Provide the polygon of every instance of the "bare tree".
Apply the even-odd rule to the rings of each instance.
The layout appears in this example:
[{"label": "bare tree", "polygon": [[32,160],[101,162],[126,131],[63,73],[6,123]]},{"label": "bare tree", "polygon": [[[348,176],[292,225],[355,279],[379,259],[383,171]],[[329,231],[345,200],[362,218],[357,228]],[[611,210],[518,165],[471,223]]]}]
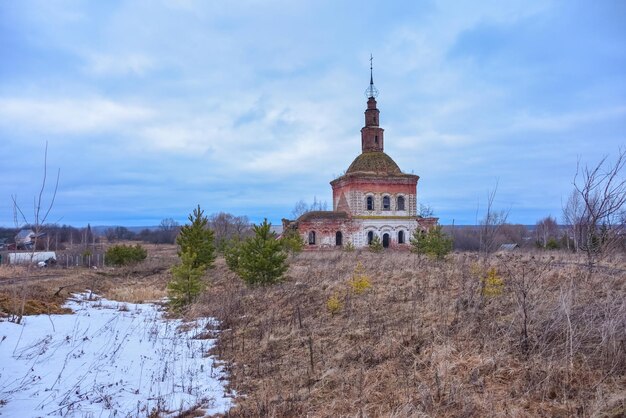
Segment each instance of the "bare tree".
[{"label": "bare tree", "polygon": [[306,213],[314,211],[326,211],[328,206],[326,201],[318,201],[315,195],[313,202],[310,206],[302,199],[296,202],[295,206],[291,213],[293,218],[296,219]]},{"label": "bare tree", "polygon": [[220,212],[209,217],[209,226],[214,232],[215,245],[218,249],[223,250],[227,242],[232,239],[241,240],[250,230],[250,224],[248,218],[245,216],[236,216],[228,213]]},{"label": "bare tree", "polygon": [[576,208],[581,215],[579,219],[579,228],[578,247],[587,254],[588,277],[591,275],[596,264],[618,247],[621,242],[626,218],[626,178],[624,178],[624,168],[626,164],[626,149],[620,149],[613,164],[609,162],[607,156],[603,157],[597,165],[591,167],[587,166],[583,167],[578,163],[574,183],[575,194],[579,195],[579,201],[582,208]]},{"label": "bare tree", "polygon": [[171,244],[175,243],[176,237],[180,230],[180,224],[172,218],[166,218],[161,221],[159,227],[161,237],[160,241]]},{"label": "bare tree", "polygon": [[[24,212],[19,205],[15,194],[11,196],[13,204],[14,220],[16,228],[19,228],[20,217],[23,225],[30,225],[34,233],[34,241],[30,257],[31,263],[29,263],[27,269],[32,268],[32,261],[34,257],[34,253],[37,249],[37,241],[43,234],[48,217],[54,205],[55,198],[57,193],[60,175],[60,169],[58,169],[56,179],[52,193],[48,204],[44,204],[44,196],[46,189],[48,173],[47,160],[47,155],[48,145],[46,141],[44,156],[44,167],[41,187],[38,194],[33,199],[33,217],[31,222],[29,222]],[[24,281],[22,282],[19,299],[20,304],[11,320],[19,324],[24,314],[25,306],[27,295],[27,288]]]},{"label": "bare tree", "polygon": [[548,247],[548,242],[551,240],[558,241],[558,224],[555,218],[549,216],[544,218],[537,222],[535,231],[536,237],[536,242],[544,248]]},{"label": "bare tree", "polygon": [[30,223],[18,203],[16,194],[11,196],[13,204],[14,220],[16,228],[19,228],[20,219],[24,225],[31,225],[35,234],[33,249],[37,247],[37,240],[43,231],[46,222],[54,204],[58,188],[60,173],[60,169],[58,169],[56,179],[49,204],[44,204],[44,196],[48,176],[47,157],[48,145],[46,141],[44,156],[44,166],[42,182],[38,195],[33,198],[33,217]]},{"label": "bare tree", "polygon": [[488,192],[486,211],[484,216],[479,225],[479,250],[484,259],[486,260],[487,255],[495,251],[498,245],[497,238],[502,227],[502,226],[506,224],[509,212],[504,210],[495,210],[493,206],[498,186],[497,180],[495,186],[491,191]]},{"label": "bare tree", "polygon": [[308,206],[306,202],[302,199],[295,203],[294,209],[291,212],[293,219],[297,219],[302,215],[308,212]]},{"label": "bare tree", "polygon": [[425,218],[432,217],[434,216],[434,212],[431,206],[429,205],[420,203],[419,210],[419,216]]},{"label": "bare tree", "polygon": [[529,234],[528,230],[525,225],[518,224],[514,224],[506,223],[501,226],[498,239],[500,239],[508,243],[513,243],[517,244],[521,247],[525,244]]},{"label": "bare tree", "polygon": [[87,227],[82,230],[81,233],[81,244],[82,244],[84,248],[88,248],[91,246],[95,246],[95,236],[89,223],[88,223]]},{"label": "bare tree", "polygon": [[563,209],[563,220],[567,227],[567,245],[569,250],[570,241],[570,237],[573,242],[573,251],[579,251],[579,238],[582,234],[581,228],[583,207],[580,194],[575,189],[569,197],[567,202]]}]

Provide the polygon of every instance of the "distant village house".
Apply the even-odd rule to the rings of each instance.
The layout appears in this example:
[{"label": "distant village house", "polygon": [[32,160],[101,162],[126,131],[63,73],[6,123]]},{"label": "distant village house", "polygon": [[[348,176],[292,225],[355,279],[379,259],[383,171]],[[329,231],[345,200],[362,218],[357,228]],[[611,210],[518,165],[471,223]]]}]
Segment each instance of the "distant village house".
[{"label": "distant village house", "polygon": [[36,233],[31,229],[21,229],[15,237],[15,243],[17,249],[28,250],[32,250],[34,247],[38,238],[45,236],[45,233]]}]

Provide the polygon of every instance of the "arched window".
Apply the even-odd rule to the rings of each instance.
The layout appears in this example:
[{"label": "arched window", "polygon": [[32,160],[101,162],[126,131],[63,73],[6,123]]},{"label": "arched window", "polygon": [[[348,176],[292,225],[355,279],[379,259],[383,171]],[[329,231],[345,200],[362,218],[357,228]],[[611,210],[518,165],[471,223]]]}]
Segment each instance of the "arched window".
[{"label": "arched window", "polygon": [[383,210],[387,211],[391,209],[390,204],[390,197],[388,196],[384,196],[383,199]]},{"label": "arched window", "polygon": [[373,240],[374,235],[373,231],[369,231],[367,235],[367,244],[370,246]]},{"label": "arched window", "polygon": [[397,201],[397,208],[396,210],[400,211],[404,211],[405,209],[405,198],[402,196],[398,196]]},{"label": "arched window", "polygon": [[378,144],[378,137],[376,134],[375,139],[375,143]]},{"label": "arched window", "polygon": [[374,209],[374,200],[372,196],[367,196],[366,201],[366,206],[368,211],[373,211]]},{"label": "arched window", "polygon": [[337,231],[336,234],[336,246],[342,246],[342,233],[341,231]]},{"label": "arched window", "polygon": [[308,235],[308,244],[311,245],[315,245],[316,241],[316,236],[315,231],[310,231]]},{"label": "arched window", "polygon": [[386,234],[383,234],[383,238],[382,243],[384,248],[388,248],[390,244],[390,237],[388,233],[384,233]]},{"label": "arched window", "polygon": [[403,232],[402,230],[398,232],[398,244],[403,244],[405,243],[405,239],[404,230]]}]

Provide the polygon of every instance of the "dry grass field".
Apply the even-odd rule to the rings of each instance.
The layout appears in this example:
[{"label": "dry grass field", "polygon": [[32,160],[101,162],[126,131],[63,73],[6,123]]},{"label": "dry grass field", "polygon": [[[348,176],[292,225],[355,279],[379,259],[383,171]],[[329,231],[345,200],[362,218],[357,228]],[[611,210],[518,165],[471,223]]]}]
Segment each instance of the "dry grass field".
[{"label": "dry grass field", "polygon": [[[454,254],[444,262],[422,259],[408,253],[310,252],[293,257],[284,283],[269,287],[250,288],[228,270],[221,257],[207,275],[208,289],[186,314],[190,317],[213,316],[222,322],[215,353],[229,366],[231,387],[240,395],[228,416],[317,417],[427,417],[486,417],[617,417],[626,416],[626,261],[618,257],[606,261],[589,279],[581,256],[556,252],[500,254],[481,261],[476,254]],[[51,311],[72,291],[94,290],[111,299],[130,301],[154,300],[165,296],[169,268],[176,259],[174,246],[147,246],[150,258],[136,267],[94,270],[57,268],[25,271],[7,266],[0,267],[0,311],[11,312],[18,304],[23,293],[32,313]],[[359,262],[363,268],[360,280],[354,281],[354,271]],[[28,277],[23,282],[13,282],[14,277]]]},{"label": "dry grass field", "polygon": [[[231,364],[231,386],[243,395],[229,416],[402,417],[438,416],[463,417],[532,417],[620,417],[626,415],[626,276],[622,259],[613,260],[588,280],[580,258],[560,253],[505,254],[481,262],[475,254],[456,254],[443,264],[406,253],[351,253],[329,252],[301,254],[292,260],[285,284],[264,288],[247,288],[219,262],[211,274],[212,286],[194,308],[193,314],[210,315],[222,320],[223,330],[215,353]],[[350,282],[357,262],[362,264],[371,286],[359,294]],[[340,306],[332,314],[328,301],[334,295]],[[485,279],[491,269],[492,277],[485,290]]]}]

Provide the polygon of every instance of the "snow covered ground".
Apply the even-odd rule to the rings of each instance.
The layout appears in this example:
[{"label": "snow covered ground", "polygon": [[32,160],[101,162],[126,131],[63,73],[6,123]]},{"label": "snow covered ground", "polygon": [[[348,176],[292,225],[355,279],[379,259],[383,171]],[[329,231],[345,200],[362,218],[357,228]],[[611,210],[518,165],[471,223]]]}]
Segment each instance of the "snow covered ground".
[{"label": "snow covered ground", "polygon": [[165,417],[200,404],[207,414],[224,412],[232,406],[232,400],[225,392],[225,373],[213,358],[206,355],[214,340],[193,338],[204,332],[211,318],[184,324],[179,320],[165,320],[158,306],[151,304],[128,304],[101,299],[89,302],[86,294],[77,295],[65,305],[76,313],[72,315],[42,315],[25,317],[21,325],[0,321],[0,415],[10,417],[66,416],[73,417],[127,417],[145,416],[158,409]]}]

